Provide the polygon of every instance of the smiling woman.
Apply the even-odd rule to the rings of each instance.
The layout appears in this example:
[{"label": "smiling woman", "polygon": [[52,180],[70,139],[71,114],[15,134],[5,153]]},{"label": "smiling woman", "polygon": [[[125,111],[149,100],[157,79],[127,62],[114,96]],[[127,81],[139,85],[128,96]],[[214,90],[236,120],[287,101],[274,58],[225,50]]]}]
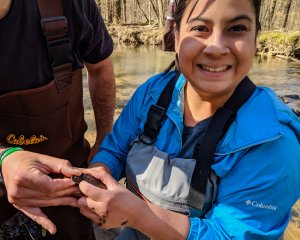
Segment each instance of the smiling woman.
[{"label": "smiling woman", "polygon": [[86,196],[78,200],[81,212],[104,228],[124,227],[117,239],[275,239],[281,238],[288,223],[292,206],[300,196],[299,176],[300,166],[300,119],[280,101],[271,89],[264,87],[256,87],[247,76],[251,67],[255,51],[256,37],[259,27],[258,16],[260,1],[242,0],[180,0],[175,15],[175,47],[176,53],[175,70],[168,70],[151,78],[139,87],[124,109],[114,126],[112,132],[106,137],[92,163],[96,166],[100,163],[106,166],[117,180],[125,176],[127,180],[127,189],[120,185],[106,172],[96,168],[89,173],[100,179],[108,189],[100,189],[84,183],[80,183],[80,189]]},{"label": "smiling woman", "polygon": [[[186,91],[187,102],[190,102],[193,97],[195,101],[198,97],[200,103],[204,99],[210,102],[208,108],[213,108],[209,111],[205,110],[209,115],[219,107],[223,105],[238,84],[248,73],[252,64],[254,54],[256,49],[255,42],[258,24],[256,24],[256,12],[252,1],[224,1],[220,3],[213,1],[191,1],[187,6],[184,0],[180,2],[176,13],[184,13],[176,18],[175,47],[180,71],[184,74],[188,81]],[[196,108],[196,112],[198,112],[198,103],[195,102]],[[219,14],[221,8],[226,14]],[[180,9],[186,6],[186,12]]]}]

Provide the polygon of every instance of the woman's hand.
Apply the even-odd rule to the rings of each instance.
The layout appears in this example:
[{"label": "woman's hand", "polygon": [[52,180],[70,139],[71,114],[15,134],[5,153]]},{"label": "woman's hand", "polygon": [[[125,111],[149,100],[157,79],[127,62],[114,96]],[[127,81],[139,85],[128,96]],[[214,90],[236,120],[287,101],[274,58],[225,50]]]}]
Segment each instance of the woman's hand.
[{"label": "woman's hand", "polygon": [[134,222],[134,216],[133,212],[139,210],[139,206],[143,206],[144,205],[143,201],[138,198],[123,186],[112,178],[108,172],[103,168],[99,168],[95,169],[89,169],[88,173],[92,175],[100,180],[106,185],[107,189],[100,188],[83,181],[79,185],[80,189],[85,196],[80,198],[78,202],[79,207],[82,214],[92,220],[102,228],[112,228],[129,225],[129,222]]},{"label": "woman's hand", "polygon": [[78,205],[82,214],[103,228],[111,228],[127,226],[138,230],[142,232],[153,239],[186,239],[189,229],[189,220],[187,216],[164,209],[152,204],[137,197],[123,186],[112,178],[108,172],[103,168],[98,168],[96,172],[94,169],[89,169],[87,173],[91,174],[100,180],[105,184],[107,189],[100,188],[83,181],[79,185],[80,189],[85,196],[80,198],[78,202]]}]

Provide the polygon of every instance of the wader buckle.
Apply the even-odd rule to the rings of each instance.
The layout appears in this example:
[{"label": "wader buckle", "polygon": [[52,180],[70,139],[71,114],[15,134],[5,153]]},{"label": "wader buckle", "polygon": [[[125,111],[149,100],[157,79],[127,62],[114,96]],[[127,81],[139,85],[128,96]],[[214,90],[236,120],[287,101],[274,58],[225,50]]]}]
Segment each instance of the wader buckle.
[{"label": "wader buckle", "polygon": [[67,20],[65,16],[51,16],[53,17],[48,17],[40,19],[40,21],[42,29],[44,36],[48,38],[55,37],[61,37],[59,36],[63,34],[66,36],[68,32],[68,24]]},{"label": "wader buckle", "polygon": [[145,135],[143,134],[145,133],[140,133],[138,136],[139,141],[148,146],[152,145],[156,140],[156,138],[154,139],[152,139],[148,137]]},{"label": "wader buckle", "polygon": [[68,63],[71,63],[72,61],[71,53],[70,50],[71,48],[69,38],[61,38],[63,39],[51,40],[53,41],[48,41],[48,47],[50,55],[51,63],[52,67],[54,67]]},{"label": "wader buckle", "polygon": [[51,66],[54,67],[68,63],[72,63],[70,40],[68,34],[68,24],[67,20],[65,16],[55,16],[53,17],[42,18],[40,21],[42,28],[43,33],[47,40],[49,56],[51,62]]},{"label": "wader buckle", "polygon": [[161,123],[164,117],[165,113],[166,112],[164,108],[157,105],[151,105],[151,106],[148,112],[147,120],[145,124],[144,130],[144,134],[147,135],[150,139],[155,140],[161,127]]}]

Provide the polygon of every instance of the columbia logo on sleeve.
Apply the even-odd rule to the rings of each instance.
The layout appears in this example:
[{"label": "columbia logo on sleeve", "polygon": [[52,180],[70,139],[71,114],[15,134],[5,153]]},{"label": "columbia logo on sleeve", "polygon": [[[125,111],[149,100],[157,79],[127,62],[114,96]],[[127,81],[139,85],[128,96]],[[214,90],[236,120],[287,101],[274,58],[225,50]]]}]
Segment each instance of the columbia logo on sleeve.
[{"label": "columbia logo on sleeve", "polygon": [[249,206],[253,206],[253,207],[266,209],[270,210],[275,211],[277,210],[277,206],[270,204],[264,204],[261,202],[248,200],[244,202],[246,203],[245,204]]}]

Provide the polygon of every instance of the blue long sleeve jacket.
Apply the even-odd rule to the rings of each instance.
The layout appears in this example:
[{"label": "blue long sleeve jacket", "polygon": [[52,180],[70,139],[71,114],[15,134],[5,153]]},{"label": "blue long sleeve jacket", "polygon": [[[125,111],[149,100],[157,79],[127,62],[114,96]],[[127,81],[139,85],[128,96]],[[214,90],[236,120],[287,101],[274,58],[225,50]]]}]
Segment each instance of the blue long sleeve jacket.
[{"label": "blue long sleeve jacket", "polygon": [[[204,219],[190,217],[190,228],[188,239],[257,239],[277,239],[284,231],[289,221],[292,206],[296,202],[300,195],[300,120],[286,105],[281,102],[273,91],[264,87],[258,87],[252,96],[240,109],[235,120],[225,135],[218,144],[214,157],[213,169],[220,180],[217,200]],[[139,87],[124,109],[114,126],[112,131],[105,139],[100,147],[100,151],[94,158],[92,163],[99,162],[107,165],[116,179],[123,177],[124,169],[131,143],[138,134],[142,132],[146,120],[149,107],[157,101],[164,87],[174,73],[156,75]],[[183,118],[183,90],[186,80],[182,74],[177,81],[170,106],[167,111],[167,116],[158,135],[155,145],[161,150],[169,153],[170,157],[176,157],[182,145],[182,132],[184,127]]]}]

